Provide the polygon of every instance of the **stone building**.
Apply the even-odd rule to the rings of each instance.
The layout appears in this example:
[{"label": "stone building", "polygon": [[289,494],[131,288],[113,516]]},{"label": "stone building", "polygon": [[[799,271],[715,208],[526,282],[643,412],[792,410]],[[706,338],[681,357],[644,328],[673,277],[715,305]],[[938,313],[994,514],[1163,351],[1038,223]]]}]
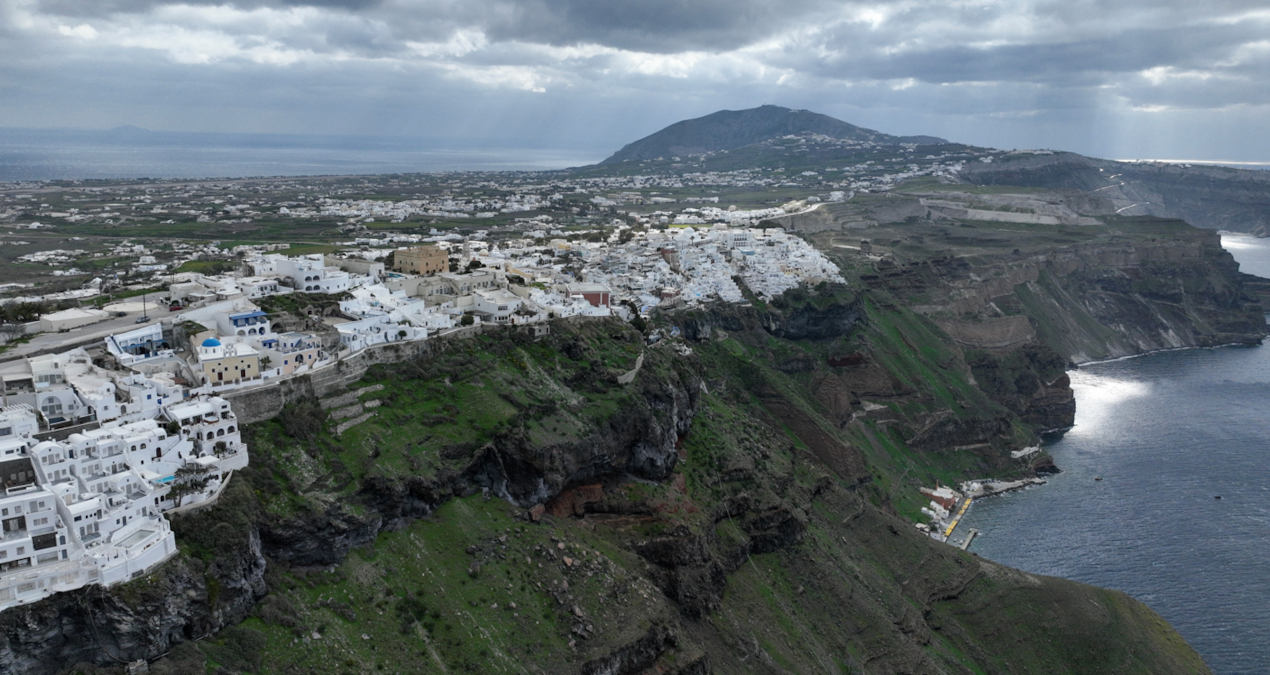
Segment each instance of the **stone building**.
[{"label": "stone building", "polygon": [[445,251],[434,245],[426,245],[397,250],[394,254],[394,270],[412,274],[429,275],[448,271],[448,256]]}]

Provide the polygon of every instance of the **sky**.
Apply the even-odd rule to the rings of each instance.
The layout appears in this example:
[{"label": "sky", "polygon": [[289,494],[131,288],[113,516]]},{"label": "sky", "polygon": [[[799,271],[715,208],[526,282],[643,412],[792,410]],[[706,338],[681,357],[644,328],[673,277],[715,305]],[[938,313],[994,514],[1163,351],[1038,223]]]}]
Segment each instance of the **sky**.
[{"label": "sky", "polygon": [[680,119],[768,104],[811,110],[894,135],[925,134],[997,148],[1054,148],[1101,157],[1270,162],[1270,6],[1263,0],[999,0],[990,2],[773,0],[239,0],[0,0],[0,127],[109,128],[127,124],[160,131],[416,136],[463,143],[585,149],[600,157]]}]

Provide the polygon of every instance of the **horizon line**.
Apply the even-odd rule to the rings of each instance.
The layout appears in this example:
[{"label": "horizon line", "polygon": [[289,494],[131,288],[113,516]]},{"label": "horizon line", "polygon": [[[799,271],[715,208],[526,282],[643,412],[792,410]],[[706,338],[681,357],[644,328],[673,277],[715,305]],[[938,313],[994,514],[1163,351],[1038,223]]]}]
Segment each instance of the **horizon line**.
[{"label": "horizon line", "polygon": [[1239,161],[1217,160],[1177,159],[1156,159],[1140,158],[1134,159],[1116,159],[1113,161],[1133,163],[1157,162],[1175,164],[1193,164],[1216,165],[1257,166],[1270,166],[1270,161]]}]

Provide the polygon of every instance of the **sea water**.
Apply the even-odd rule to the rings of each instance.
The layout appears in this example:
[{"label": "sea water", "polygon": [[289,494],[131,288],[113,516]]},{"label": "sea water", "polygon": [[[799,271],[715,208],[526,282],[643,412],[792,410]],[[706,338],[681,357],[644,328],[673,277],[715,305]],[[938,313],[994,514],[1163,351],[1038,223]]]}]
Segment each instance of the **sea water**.
[{"label": "sea water", "polygon": [[383,174],[452,171],[549,170],[595,163],[605,154],[594,150],[529,147],[500,147],[460,146],[446,139],[266,134],[208,134],[153,132],[142,130],[93,131],[0,129],[0,182],[55,180],[162,178],[181,178]]},{"label": "sea water", "polygon": [[[1062,471],[1043,486],[975,502],[954,538],[975,527],[981,532],[968,549],[976,554],[1031,572],[1062,577],[1127,592],[1159,612],[1196,648],[1216,674],[1270,673],[1270,349],[1270,345],[1166,352],[1082,367],[1071,374],[1077,402],[1075,427],[1046,447]],[[1225,236],[1223,242],[1247,272],[1270,277],[1270,241],[1241,236]]]}]

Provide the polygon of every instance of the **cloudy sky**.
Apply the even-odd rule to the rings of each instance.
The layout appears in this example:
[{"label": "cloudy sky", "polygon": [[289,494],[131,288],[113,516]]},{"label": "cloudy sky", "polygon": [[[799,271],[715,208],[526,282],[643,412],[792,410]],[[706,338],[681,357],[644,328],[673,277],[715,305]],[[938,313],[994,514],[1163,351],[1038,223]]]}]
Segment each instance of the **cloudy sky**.
[{"label": "cloudy sky", "polygon": [[0,0],[0,127],[108,127],[129,124],[157,130],[430,136],[467,142],[595,149],[597,160],[623,144],[684,118],[769,103],[823,112],[853,123],[895,134],[927,134],[1002,148],[1052,147],[1105,157],[1268,161],[1270,152],[1270,8],[1264,0],[1046,0],[833,2],[820,0],[239,0]]}]

